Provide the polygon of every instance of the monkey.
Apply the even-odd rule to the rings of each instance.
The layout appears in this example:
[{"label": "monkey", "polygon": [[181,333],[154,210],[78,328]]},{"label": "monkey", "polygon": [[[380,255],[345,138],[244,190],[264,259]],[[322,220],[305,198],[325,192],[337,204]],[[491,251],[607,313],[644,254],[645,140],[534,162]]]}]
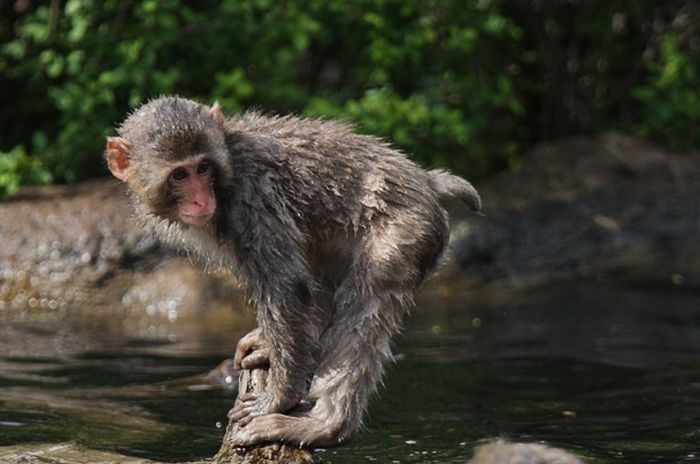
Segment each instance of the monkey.
[{"label": "monkey", "polygon": [[241,281],[256,312],[257,328],[239,341],[234,362],[243,369],[269,362],[268,387],[263,394],[242,396],[228,415],[241,428],[231,439],[233,445],[243,447],[276,441],[303,446],[328,447],[349,442],[361,426],[368,399],[376,389],[386,363],[392,359],[390,337],[399,330],[421,283],[439,266],[449,235],[449,217],[443,205],[448,199],[459,199],[472,210],[481,211],[481,199],[471,183],[444,170],[424,170],[380,137],[358,134],[345,122],[247,112],[226,117],[217,102],[212,107],[176,96],[153,99],[134,110],[117,129],[117,136],[106,138],[106,161],[111,174],[127,184],[135,211],[146,231],[200,259],[205,266],[230,268]]}]

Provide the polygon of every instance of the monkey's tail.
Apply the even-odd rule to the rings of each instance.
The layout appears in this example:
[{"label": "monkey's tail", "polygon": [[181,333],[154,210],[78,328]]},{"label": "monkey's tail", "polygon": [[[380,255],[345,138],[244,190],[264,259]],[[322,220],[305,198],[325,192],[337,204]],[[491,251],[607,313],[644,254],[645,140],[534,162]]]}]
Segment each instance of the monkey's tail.
[{"label": "monkey's tail", "polygon": [[456,198],[460,200],[474,211],[481,212],[481,199],[476,189],[468,181],[445,170],[437,169],[428,171],[429,178],[433,188],[438,194],[442,202],[450,198]]}]

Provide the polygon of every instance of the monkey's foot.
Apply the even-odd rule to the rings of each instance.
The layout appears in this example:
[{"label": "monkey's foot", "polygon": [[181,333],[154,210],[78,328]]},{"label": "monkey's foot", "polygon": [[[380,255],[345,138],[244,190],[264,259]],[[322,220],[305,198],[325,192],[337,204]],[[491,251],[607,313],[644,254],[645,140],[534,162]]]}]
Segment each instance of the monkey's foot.
[{"label": "monkey's foot", "polygon": [[352,433],[344,433],[341,424],[328,423],[308,416],[297,417],[280,414],[268,414],[252,418],[245,427],[240,427],[237,432],[229,438],[229,442],[236,447],[248,447],[259,444],[278,441],[287,444],[293,444],[299,446],[311,446],[324,447],[337,446],[348,442],[352,437]]},{"label": "monkey's foot", "polygon": [[263,336],[261,328],[256,328],[240,339],[237,345],[234,360],[235,366],[240,369],[250,369],[261,366],[268,365],[270,361],[270,353],[269,346]]},{"label": "monkey's foot", "polygon": [[301,399],[299,396],[292,398],[288,398],[281,400],[277,400],[267,391],[262,393],[247,393],[239,397],[235,406],[229,411],[228,416],[229,420],[237,423],[239,427],[246,427],[254,418],[272,413],[287,412],[298,404]]}]

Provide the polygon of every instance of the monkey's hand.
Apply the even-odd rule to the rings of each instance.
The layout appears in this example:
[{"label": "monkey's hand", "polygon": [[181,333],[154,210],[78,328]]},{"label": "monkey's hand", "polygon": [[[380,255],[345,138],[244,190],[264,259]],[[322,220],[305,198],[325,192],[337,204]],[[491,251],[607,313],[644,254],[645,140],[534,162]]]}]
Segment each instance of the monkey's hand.
[{"label": "monkey's hand", "polygon": [[274,413],[284,413],[290,410],[300,402],[301,398],[298,396],[291,398],[275,399],[273,395],[269,392],[263,392],[258,394],[252,393],[248,393],[241,396],[238,400],[236,405],[229,411],[228,416],[229,419],[238,423],[239,427],[243,427],[249,423],[253,418],[267,414]]},{"label": "monkey's hand", "polygon": [[234,365],[239,369],[251,369],[258,366],[269,365],[270,359],[270,351],[269,346],[263,336],[261,328],[256,328],[240,339],[237,345],[234,360]]}]

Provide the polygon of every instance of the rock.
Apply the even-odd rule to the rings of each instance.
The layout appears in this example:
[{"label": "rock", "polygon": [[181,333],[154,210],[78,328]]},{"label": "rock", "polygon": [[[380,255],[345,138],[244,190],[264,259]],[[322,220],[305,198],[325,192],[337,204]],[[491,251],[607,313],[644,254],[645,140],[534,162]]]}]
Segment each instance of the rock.
[{"label": "rock", "polygon": [[[452,257],[446,276],[460,275],[461,284],[474,288],[522,289],[547,282],[583,279],[608,279],[671,285],[700,286],[700,201],[700,154],[673,155],[635,138],[613,133],[594,137],[577,137],[538,146],[522,158],[519,169],[498,175],[478,187],[483,199],[485,216],[455,217],[451,243]],[[153,326],[137,320],[141,315],[171,317],[167,305],[178,304],[178,316],[198,312],[203,305],[219,300],[224,307],[237,297],[234,277],[225,273],[204,275],[199,266],[173,251],[162,248],[131,221],[132,212],[124,186],[106,178],[75,185],[25,189],[13,200],[0,204],[0,318],[10,312],[31,320],[34,310],[43,318],[69,310],[74,315],[83,307],[90,325],[96,320],[95,307],[107,307],[112,315],[115,304],[129,315],[139,316],[129,326],[117,330],[136,330]],[[166,340],[173,334],[164,329],[157,336]]]},{"label": "rock", "polygon": [[113,453],[83,449],[73,444],[63,444],[33,445],[25,447],[26,449],[20,447],[14,448],[0,448],[0,462],[10,464],[63,464],[100,463],[127,464],[157,464],[152,461],[124,456]]},{"label": "rock", "polygon": [[111,180],[95,180],[76,185],[24,189],[18,197],[0,204],[0,309],[0,351],[9,356],[19,355],[68,354],[75,349],[80,351],[101,345],[112,337],[166,342],[200,339],[190,331],[201,329],[202,324],[187,324],[187,320],[216,320],[219,325],[249,327],[253,324],[252,312],[248,311],[234,276],[225,271],[205,273],[198,264],[172,250],[163,248],[132,221],[132,211],[125,188]]},{"label": "rock", "polygon": [[700,156],[696,154],[678,155],[670,154],[637,139],[616,134],[607,134],[596,137],[580,137],[539,146],[523,157],[521,169],[499,175],[479,187],[484,205],[485,217],[464,217],[455,221],[451,242],[453,275],[459,274],[461,285],[473,288],[523,289],[548,283],[578,280],[610,280],[643,284],[700,286],[700,201]]},{"label": "rock", "polygon": [[[0,462],[7,464],[94,464],[98,463],[121,464],[162,464],[155,461],[126,456],[110,452],[86,449],[71,443],[58,443],[60,444],[32,445],[13,447],[0,447]],[[191,464],[205,464],[205,461],[188,463]]]},{"label": "rock", "polygon": [[497,440],[477,447],[474,456],[467,464],[583,464],[583,462],[576,457],[563,450],[539,444],[510,443],[503,440]]},{"label": "rock", "polygon": [[[623,281],[627,283],[700,287],[700,158],[699,154],[673,155],[635,138],[612,133],[595,137],[578,137],[538,146],[522,158],[520,168],[497,176],[479,186],[486,216],[454,216],[450,259],[441,279],[458,279],[461,288],[483,291],[528,288],[546,283],[579,280]],[[132,221],[132,212],[124,186],[110,179],[98,179],[75,185],[23,189],[18,197],[0,205],[0,351],[19,356],[26,347],[46,353],[68,353],[73,346],[83,349],[108,338],[111,334],[155,341],[183,340],[194,325],[181,323],[189,318],[201,318],[204,310],[214,319],[231,317],[242,326],[250,327],[253,319],[236,287],[236,278],[225,272],[204,273],[199,265],[157,243]],[[82,333],[99,333],[97,342],[66,328],[90,328]],[[52,337],[37,335],[37,325]]]},{"label": "rock", "polygon": [[240,371],[235,366],[233,359],[224,359],[218,366],[207,373],[202,380],[207,384],[218,386],[227,390],[233,391],[238,389],[238,385],[240,376]]}]

